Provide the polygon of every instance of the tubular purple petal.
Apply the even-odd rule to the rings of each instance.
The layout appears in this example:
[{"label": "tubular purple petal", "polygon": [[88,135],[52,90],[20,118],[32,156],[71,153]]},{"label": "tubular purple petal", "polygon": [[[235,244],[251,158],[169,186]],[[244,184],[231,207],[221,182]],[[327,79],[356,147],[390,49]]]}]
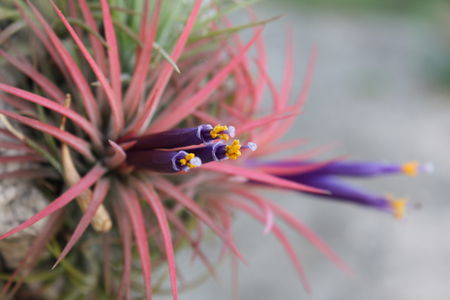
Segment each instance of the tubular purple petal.
[{"label": "tubular purple petal", "polygon": [[[309,161],[286,161],[261,163],[254,160],[250,165],[260,167],[275,167],[278,169],[286,168],[286,173],[280,172],[274,175],[284,179],[331,192],[328,194],[311,194],[317,196],[337,200],[354,203],[375,208],[379,210],[392,213],[395,217],[400,218],[404,215],[406,204],[406,200],[402,199],[394,199],[390,197],[372,194],[360,189],[340,180],[339,177],[367,177],[391,174],[405,174],[410,176],[414,176],[420,173],[428,173],[433,171],[432,164],[420,164],[414,161],[403,164],[395,164],[372,162],[342,161],[333,161],[325,164]],[[307,168],[299,168],[300,171],[290,172],[297,167],[305,167]],[[307,167],[312,166],[310,170]]]},{"label": "tubular purple petal", "polygon": [[226,155],[226,146],[227,146],[224,142],[220,141],[218,142],[213,144],[198,148],[189,150],[193,153],[198,157],[200,157],[203,163],[206,163],[215,161],[219,161],[229,159]]},{"label": "tubular purple petal", "polygon": [[302,175],[300,176],[287,176],[283,178],[313,187],[329,191],[331,194],[311,194],[313,195],[335,200],[340,200],[374,208],[383,211],[393,214],[397,218],[401,218],[405,215],[406,199],[397,199],[387,196],[381,196],[372,194],[341,181],[333,176],[320,176]]},{"label": "tubular purple petal", "polygon": [[218,139],[228,140],[229,138],[234,136],[235,129],[231,126],[226,126],[218,125],[213,127],[210,123],[191,128],[183,128],[146,135],[136,139],[137,143],[133,146],[132,150],[166,149],[187,147],[190,146],[204,144],[209,144]]},{"label": "tubular purple petal", "polygon": [[180,151],[146,150],[148,151],[133,151],[127,152],[127,164],[134,167],[164,173],[173,173],[183,171],[185,172],[202,164],[202,160],[191,153],[182,150]]},{"label": "tubular purple petal", "polygon": [[374,195],[352,186],[352,185],[345,183],[332,176],[309,176],[306,175],[302,176],[287,176],[283,178],[317,188],[329,191],[331,194],[317,195],[318,196],[337,199],[362,205],[369,206],[385,211],[390,211],[391,207],[390,200],[385,197]]},{"label": "tubular purple petal", "polygon": [[318,165],[318,168],[313,168],[309,171],[302,173],[304,174],[319,175],[323,176],[330,175],[337,176],[360,177],[367,177],[391,174],[400,174],[402,173],[410,176],[414,176],[420,173],[428,173],[432,172],[433,166],[430,164],[420,164],[414,161],[401,164],[383,163],[379,162],[349,161],[335,161],[325,164],[321,164],[317,162],[308,161],[304,162],[292,161],[284,161],[280,162],[272,162],[260,164],[256,164],[259,166],[265,166],[263,165],[280,167],[311,166]]},{"label": "tubular purple petal", "polygon": [[220,161],[228,159],[237,159],[241,154],[241,149],[248,149],[254,152],[257,148],[257,144],[250,142],[246,145],[241,145],[239,140],[235,140],[229,145],[228,145],[221,141],[219,141],[216,143],[202,147],[188,150],[197,156],[201,158],[202,162],[205,163],[216,161]]}]

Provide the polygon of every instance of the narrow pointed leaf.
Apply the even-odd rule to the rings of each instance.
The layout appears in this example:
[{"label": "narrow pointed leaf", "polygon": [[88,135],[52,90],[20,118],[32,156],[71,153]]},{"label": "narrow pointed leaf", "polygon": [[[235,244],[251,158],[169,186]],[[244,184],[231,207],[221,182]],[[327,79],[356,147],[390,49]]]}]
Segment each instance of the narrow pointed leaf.
[{"label": "narrow pointed leaf", "polygon": [[[159,20],[159,14],[162,1],[158,0],[155,4],[154,12],[148,33],[145,29],[146,25],[146,12],[144,12],[141,29],[141,37],[144,42],[144,44],[137,61],[133,75],[125,97],[125,108],[127,109],[128,117],[134,114],[142,97],[145,90],[145,79],[146,79],[152,55],[152,50]],[[148,6],[148,0],[146,0],[146,3],[145,7]]]},{"label": "narrow pointed leaf", "polygon": [[207,164],[203,164],[200,168],[222,173],[248,178],[248,179],[267,184],[271,186],[291,189],[295,190],[308,192],[322,194],[328,194],[328,192],[315,188],[287,180],[256,170],[248,168],[238,166],[226,163],[220,163],[212,162]]},{"label": "narrow pointed leaf", "polygon": [[50,26],[36,7],[28,0],[27,1],[28,5],[30,6],[38,20],[45,30],[54,47],[60,56],[66,66],[66,68],[69,72],[78,88],[81,95],[82,100],[89,118],[95,125],[99,124],[100,118],[99,108],[88,83],[86,79],[81,71],[73,59],[70,54],[64,46],[62,42]]},{"label": "narrow pointed leaf", "polygon": [[101,42],[95,35],[96,34],[100,36],[97,24],[92,14],[92,12],[88,5],[86,0],[79,0],[79,5],[84,18],[86,22],[93,30],[95,34],[89,34],[89,38],[94,54],[95,60],[98,64],[101,69],[106,75],[107,69],[106,64],[106,60],[104,51],[103,46]]},{"label": "narrow pointed leaf", "polygon": [[[168,81],[173,72],[173,68],[170,63],[166,62],[165,63],[164,67],[157,81],[150,94],[146,99],[146,103],[141,114],[139,115],[138,119],[134,125],[130,128],[132,132],[136,132],[141,130],[144,125],[150,120],[158,105],[161,97],[164,91]],[[197,18],[202,2],[201,0],[196,0],[196,1],[190,15],[178,40],[172,53],[171,57],[174,62],[178,60],[181,55],[183,51],[189,36]]]},{"label": "narrow pointed leaf", "polygon": [[42,88],[44,92],[48,94],[55,102],[63,103],[65,96],[63,92],[52,82],[46,77],[42,74],[30,64],[22,59],[22,61],[15,57],[7,53],[0,49],[0,56],[2,56],[9,62],[34,81],[38,85]]},{"label": "narrow pointed leaf", "polygon": [[[123,127],[124,118],[123,111],[121,107],[119,95],[115,95],[106,77],[100,68],[92,57],[84,44],[57,6],[51,1],[52,4],[57,14],[71,35],[73,39],[79,48],[84,57],[92,69],[103,88],[106,94],[112,114],[113,122],[113,137],[118,137],[120,131]],[[116,67],[112,67],[116,73]],[[120,73],[119,75],[119,82],[121,85],[120,79]],[[109,63],[116,63],[114,59],[114,61]],[[110,48],[114,46],[115,45],[110,45]]]},{"label": "narrow pointed leaf", "polygon": [[94,143],[101,144],[98,130],[90,123],[84,118],[73,110],[72,110],[41,96],[14,87],[6,84],[0,83],[0,90],[11,94],[27,101],[40,105],[56,112],[66,117],[71,120],[87,133]]},{"label": "narrow pointed leaf", "polygon": [[121,239],[122,246],[123,260],[122,275],[118,291],[118,299],[122,299],[124,294],[126,299],[129,300],[130,298],[131,271],[132,253],[132,233],[131,226],[129,223],[127,213],[125,209],[122,209],[123,204],[119,204],[116,200],[113,203],[113,208],[115,213]]},{"label": "narrow pointed leaf", "polygon": [[138,187],[141,194],[151,207],[155,214],[157,218],[163,239],[167,259],[172,290],[172,294],[173,300],[178,300],[177,276],[174,251],[172,241],[171,233],[164,206],[162,204],[160,199],[151,186],[147,187],[140,183],[139,183]]},{"label": "narrow pointed leaf", "polygon": [[186,226],[180,219],[177,215],[170,211],[166,211],[167,215],[168,218],[178,231],[187,239],[191,246],[195,255],[199,257],[208,270],[212,277],[217,278],[216,271],[215,273],[214,267],[205,254],[201,249],[199,243],[192,238],[189,231],[186,227]]},{"label": "narrow pointed leaf", "polygon": [[48,134],[58,139],[72,148],[90,160],[94,160],[94,156],[92,154],[90,150],[90,144],[84,140],[72,134],[62,130],[54,126],[44,123],[40,121],[25,117],[19,115],[5,110],[0,110],[0,114],[2,114],[23,124]]},{"label": "narrow pointed leaf", "polygon": [[108,179],[101,179],[96,185],[93,193],[92,198],[83,216],[77,225],[73,234],[72,235],[52,268],[53,269],[63,260],[83,234],[89,225],[89,224],[95,215],[99,206],[101,205],[107,194],[110,185]]},{"label": "narrow pointed leaf", "polygon": [[353,272],[349,266],[324,242],[313,232],[304,224],[301,222],[290,213],[278,205],[268,201],[268,204],[274,211],[277,214],[287,223],[298,232],[302,235],[313,245],[326,256],[342,270],[347,273],[351,274]]},{"label": "narrow pointed leaf", "polygon": [[153,182],[156,188],[162,191],[168,195],[172,197],[184,206],[195,215],[203,222],[209,226],[215,233],[221,237],[228,246],[239,258],[243,259],[243,258],[236,246],[229,238],[222,229],[217,226],[217,225],[211,218],[194,200],[190,198],[185,194],[180,191],[177,187],[170,182],[162,178],[155,178]]},{"label": "narrow pointed leaf", "polygon": [[122,92],[121,90],[122,86],[121,77],[121,68],[119,54],[119,44],[118,46],[116,35],[113,24],[110,9],[107,0],[100,0],[102,13],[102,17],[105,34],[108,45],[108,59],[110,70],[111,83],[114,93],[116,101],[116,105],[122,112],[121,105]]},{"label": "narrow pointed leaf", "polygon": [[238,54],[220,71],[199,91],[189,99],[176,107],[171,107],[165,110],[152,125],[150,130],[145,133],[163,131],[173,127],[190,114],[198,107],[203,104],[214,91],[223,83],[230,73],[240,62],[244,57],[246,53],[258,38],[261,31],[259,31],[244,48],[243,51]]},{"label": "narrow pointed leaf", "polygon": [[[283,232],[277,225],[273,225],[272,231],[281,244],[285,249],[286,252],[290,258],[297,272],[306,292],[309,294],[311,293],[311,289],[305,273],[302,266],[300,261],[294,249],[288,239]],[[238,208],[252,216],[256,219],[263,223],[264,223],[264,216],[258,212],[258,211],[244,203],[230,199],[225,200],[228,201],[234,205]]]},{"label": "narrow pointed leaf", "polygon": [[126,190],[122,187],[120,187],[120,193],[124,201],[125,207],[127,211],[129,219],[131,222],[132,227],[140,258],[147,300],[152,300],[152,292],[151,259],[149,249],[148,240],[148,236],[141,207],[138,200],[133,190]]}]

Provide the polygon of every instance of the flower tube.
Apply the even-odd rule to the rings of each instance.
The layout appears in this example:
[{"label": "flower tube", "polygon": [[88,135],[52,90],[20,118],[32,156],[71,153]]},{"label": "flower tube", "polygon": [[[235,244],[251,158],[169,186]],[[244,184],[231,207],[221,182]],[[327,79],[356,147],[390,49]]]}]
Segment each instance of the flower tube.
[{"label": "flower tube", "polygon": [[203,144],[209,144],[218,139],[223,140],[227,140],[235,135],[235,129],[233,126],[217,125],[214,127],[208,123],[191,128],[182,128],[146,135],[138,138],[132,148],[134,150],[143,150],[163,148],[167,149],[184,147]]},{"label": "flower tube", "polygon": [[241,145],[239,140],[235,139],[230,145],[226,145],[224,142],[220,141],[216,143],[199,148],[189,150],[197,156],[200,157],[203,163],[218,161],[229,159],[235,160],[242,155],[241,149],[248,149],[252,151],[255,151],[257,147],[255,143],[250,142],[246,145]]},{"label": "flower tube", "polygon": [[195,156],[195,154],[184,151],[170,151],[150,150],[145,151],[132,151],[127,154],[127,165],[162,173],[173,173],[182,171],[186,171],[201,166],[202,162],[200,158]]},{"label": "flower tube", "polygon": [[[274,162],[258,165],[261,167],[265,166],[276,167],[277,171],[276,176],[301,184],[328,191],[330,194],[313,194],[313,195],[330,199],[334,199],[371,207],[383,211],[392,213],[395,217],[400,218],[404,216],[406,205],[406,199],[395,199],[389,196],[385,196],[375,195],[353,186],[341,180],[340,177],[365,177],[378,176],[392,174],[405,174],[409,176],[414,176],[420,173],[430,173],[433,169],[432,165],[428,164],[421,165],[417,162],[410,162],[403,164],[395,164],[372,162],[342,161],[336,161],[325,164],[320,164],[313,162],[285,162]],[[305,168],[297,173],[293,173],[292,169],[296,167],[305,167],[317,165],[309,170]],[[286,169],[286,173],[281,172],[284,167]]]},{"label": "flower tube", "polygon": [[[420,164],[416,161],[413,161],[402,164],[396,164],[366,161],[334,161],[327,163],[322,163],[307,161],[300,162],[294,161],[283,161],[279,162],[264,163],[263,166],[270,166],[282,168],[284,167],[288,168],[299,167],[311,167],[310,171],[303,173],[308,175],[317,174],[353,177],[367,177],[394,174],[403,174],[411,176],[416,176],[421,173],[431,173],[434,168],[432,164]],[[314,167],[315,164],[317,168]]]}]

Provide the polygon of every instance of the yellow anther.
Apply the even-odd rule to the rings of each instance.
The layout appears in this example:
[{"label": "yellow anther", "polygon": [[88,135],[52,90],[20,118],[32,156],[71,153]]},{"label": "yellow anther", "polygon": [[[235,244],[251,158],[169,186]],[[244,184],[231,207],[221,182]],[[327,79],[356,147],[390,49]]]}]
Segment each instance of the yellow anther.
[{"label": "yellow anther", "polygon": [[233,143],[227,146],[226,147],[226,156],[231,159],[234,160],[241,156],[241,150],[240,152],[241,146],[240,141],[237,139],[233,141]]},{"label": "yellow anther", "polygon": [[419,163],[416,161],[411,161],[413,162],[409,162],[402,165],[402,170],[406,175],[413,176],[417,176],[419,172],[418,170],[419,166]]},{"label": "yellow anther", "polygon": [[195,165],[189,162],[194,158],[195,158],[195,154],[193,153],[189,153],[182,159],[180,159],[180,164],[183,166],[187,165],[190,168],[195,168],[199,165]]},{"label": "yellow anther", "polygon": [[228,126],[222,125],[218,124],[220,125],[216,125],[210,132],[211,137],[215,139],[216,138],[218,138],[226,141],[229,140],[229,135],[225,133],[221,133],[223,132],[227,130],[228,130]]},{"label": "yellow anther", "polygon": [[394,199],[390,200],[390,204],[395,218],[400,219],[404,217],[406,208],[407,200],[403,198],[399,199]]}]

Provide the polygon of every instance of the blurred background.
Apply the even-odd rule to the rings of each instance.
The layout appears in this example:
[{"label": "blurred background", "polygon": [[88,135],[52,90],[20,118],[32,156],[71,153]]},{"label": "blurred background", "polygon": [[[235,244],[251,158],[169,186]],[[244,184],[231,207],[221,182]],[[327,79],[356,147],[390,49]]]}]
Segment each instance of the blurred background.
[{"label": "blurred background", "polygon": [[[416,160],[435,163],[435,174],[412,178],[392,177],[356,182],[372,192],[408,197],[412,207],[403,220],[396,220],[388,215],[360,207],[313,198],[293,193],[268,195],[281,203],[325,240],[354,270],[354,276],[345,275],[303,239],[289,230],[288,234],[301,258],[313,289],[311,297],[306,294],[286,254],[273,237],[263,235],[261,226],[244,215],[238,215],[235,230],[238,244],[249,263],[240,265],[240,300],[283,300],[306,299],[324,300],[375,299],[415,300],[424,299],[443,300],[450,299],[450,239],[448,235],[450,227],[450,138],[450,4],[435,0],[288,0],[261,2],[255,7],[260,19],[281,15],[285,17],[266,26],[265,37],[270,64],[268,70],[279,84],[283,65],[286,30],[292,27],[295,46],[296,91],[300,88],[308,56],[313,45],[319,46],[319,57],[312,89],[305,111],[290,134],[311,139],[310,148],[335,142],[335,148],[325,156],[346,155],[356,159],[401,162]],[[211,280],[184,293],[183,300],[232,299],[229,268],[225,265],[221,270],[218,281]],[[157,299],[171,299],[163,296]]]}]

